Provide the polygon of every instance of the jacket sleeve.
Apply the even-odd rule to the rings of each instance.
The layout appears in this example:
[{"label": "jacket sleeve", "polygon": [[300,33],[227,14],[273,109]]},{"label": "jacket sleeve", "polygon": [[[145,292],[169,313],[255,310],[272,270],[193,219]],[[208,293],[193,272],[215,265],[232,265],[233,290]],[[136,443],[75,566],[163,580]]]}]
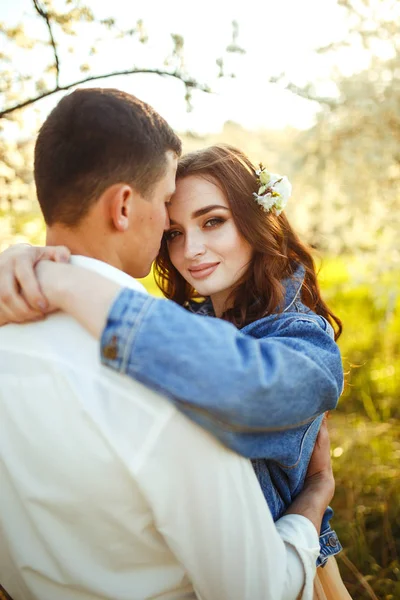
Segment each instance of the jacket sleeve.
[{"label": "jacket sleeve", "polygon": [[[123,373],[162,393],[190,418],[215,435],[224,443],[242,454],[250,456],[254,434],[264,434],[302,426],[324,412],[335,408],[343,387],[343,374],[339,349],[329,334],[313,319],[298,314],[281,319],[272,317],[275,324],[272,334],[259,338],[243,333],[231,324],[218,319],[193,315],[172,302],[147,296],[132,290],[124,289],[117,298],[110,311],[101,339],[102,362],[115,370]],[[243,445],[248,446],[247,450],[240,449]]]}]

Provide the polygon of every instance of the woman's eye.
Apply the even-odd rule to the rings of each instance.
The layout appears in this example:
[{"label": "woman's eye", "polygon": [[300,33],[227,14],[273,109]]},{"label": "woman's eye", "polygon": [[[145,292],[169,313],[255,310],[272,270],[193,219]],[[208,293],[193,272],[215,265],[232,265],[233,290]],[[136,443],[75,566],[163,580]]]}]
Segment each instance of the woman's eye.
[{"label": "woman's eye", "polygon": [[164,233],[166,241],[169,242],[173,241],[179,234],[180,236],[180,232],[176,230],[171,230]]},{"label": "woman's eye", "polygon": [[206,227],[215,227],[225,222],[225,220],[219,217],[215,217],[206,221],[205,226]]}]

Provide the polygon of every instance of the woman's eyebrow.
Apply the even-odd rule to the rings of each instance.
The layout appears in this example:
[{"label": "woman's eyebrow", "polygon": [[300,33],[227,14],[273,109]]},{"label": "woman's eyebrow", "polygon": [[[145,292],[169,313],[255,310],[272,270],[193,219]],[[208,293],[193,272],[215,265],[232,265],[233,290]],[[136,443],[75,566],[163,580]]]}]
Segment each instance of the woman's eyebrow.
[{"label": "woman's eyebrow", "polygon": [[[191,214],[191,218],[193,219],[202,216],[215,209],[223,209],[229,211],[231,210],[227,207],[222,205],[217,205],[213,204],[215,205],[209,205],[195,211]],[[172,219],[170,219],[170,224],[172,225],[176,225],[177,223]]]},{"label": "woman's eyebrow", "polygon": [[204,207],[193,212],[191,216],[192,218],[196,218],[202,216],[207,213],[214,209],[218,209],[231,210],[227,207],[222,205],[210,205],[205,207]]}]

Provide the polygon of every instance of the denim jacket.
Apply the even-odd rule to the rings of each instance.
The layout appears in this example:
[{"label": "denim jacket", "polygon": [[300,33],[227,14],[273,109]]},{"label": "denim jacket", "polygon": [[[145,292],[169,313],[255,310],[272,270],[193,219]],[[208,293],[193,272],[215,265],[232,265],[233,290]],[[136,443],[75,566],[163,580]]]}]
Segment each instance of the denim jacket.
[{"label": "denim jacket", "polygon": [[[113,304],[101,340],[102,362],[115,370],[124,373],[158,391],[168,398],[187,416],[219,438],[225,445],[251,460],[274,520],[280,517],[302,488],[308,465],[324,412],[335,408],[343,387],[343,371],[339,350],[334,340],[332,327],[324,318],[315,314],[300,301],[305,269],[299,266],[293,276],[285,281],[285,299],[282,311],[256,321],[239,330],[228,322],[208,316],[200,317],[169,301],[154,298],[133,290],[124,289]],[[320,539],[321,553],[316,564],[324,564],[328,556],[340,552],[341,546],[329,523],[333,511],[329,506],[323,520]],[[208,312],[203,305],[200,313]]]}]

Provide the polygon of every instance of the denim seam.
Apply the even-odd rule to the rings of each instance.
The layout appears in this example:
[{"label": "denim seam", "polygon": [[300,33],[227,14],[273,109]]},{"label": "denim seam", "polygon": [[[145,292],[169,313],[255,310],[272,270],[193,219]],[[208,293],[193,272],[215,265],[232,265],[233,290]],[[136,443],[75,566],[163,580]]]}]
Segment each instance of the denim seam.
[{"label": "denim seam", "polygon": [[[134,367],[134,356],[135,358],[134,350],[137,333],[138,333],[142,322],[143,322],[145,314],[147,313],[150,307],[154,302],[155,298],[150,297],[145,300],[142,306],[134,320],[134,322],[132,323],[130,332],[125,341],[125,346],[123,354],[120,368],[120,372],[125,373],[127,372],[127,368],[128,362],[131,367]],[[132,359],[130,362],[130,356]]]},{"label": "denim seam", "polygon": [[[324,331],[326,331],[326,329],[321,326],[317,319],[310,317],[303,313],[299,313],[299,314],[303,315],[296,318],[296,322],[299,321],[303,321],[310,322],[317,325]],[[316,316],[319,317],[319,315]]]},{"label": "denim seam", "polygon": [[301,289],[302,286],[300,285],[297,290],[295,295],[292,300],[288,305],[283,311],[283,312],[287,312],[290,307],[294,304],[300,293]]},{"label": "denim seam", "polygon": [[329,525],[326,529],[320,532],[320,537],[321,537],[327,534],[327,533],[331,533],[332,531],[332,530]]},{"label": "denim seam", "polygon": [[[251,433],[256,429],[257,433],[264,432],[280,432],[293,429],[310,423],[320,416],[320,412],[305,420],[292,425],[269,427],[265,427],[245,426],[231,423],[227,423],[218,417],[214,417],[207,408],[196,406],[185,400],[180,400],[179,401],[179,405],[196,412],[207,415],[214,421],[224,426],[225,430],[230,432]],[[160,386],[160,390],[164,389]]]}]

